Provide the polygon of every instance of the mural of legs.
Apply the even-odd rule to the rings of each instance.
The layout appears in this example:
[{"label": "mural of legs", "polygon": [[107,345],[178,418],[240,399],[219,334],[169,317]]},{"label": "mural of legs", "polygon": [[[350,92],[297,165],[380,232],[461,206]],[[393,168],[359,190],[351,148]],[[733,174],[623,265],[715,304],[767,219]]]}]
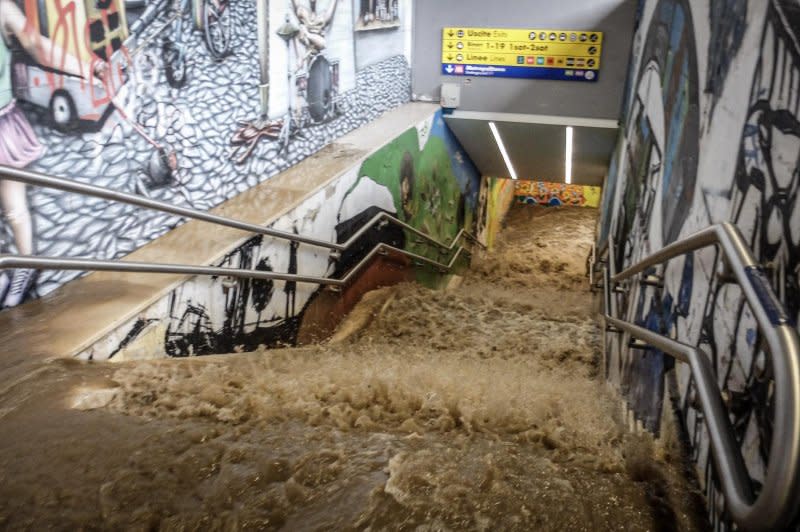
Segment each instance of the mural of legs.
[{"label": "mural of legs", "polygon": [[[17,106],[12,92],[11,63],[11,53],[6,44],[6,37],[22,38],[22,42],[32,46],[31,39],[25,39],[24,27],[27,22],[24,15],[15,4],[0,0],[0,164],[21,168],[26,166],[41,154],[42,149],[26,118]],[[26,192],[26,186],[22,183],[0,179],[0,206],[10,227],[17,253],[24,254],[33,254],[33,227]],[[0,275],[0,308],[15,306],[22,301],[33,281],[34,271],[23,269],[12,272],[11,277],[4,273]]]},{"label": "mural of legs", "polygon": [[[33,230],[31,217],[27,202],[25,183],[7,180],[0,180],[0,204],[13,233],[18,254],[29,255],[33,254]],[[16,269],[13,273],[5,290],[1,290],[5,295],[0,294],[3,307],[12,307],[17,305],[24,299],[34,280],[34,270],[26,269]]]}]

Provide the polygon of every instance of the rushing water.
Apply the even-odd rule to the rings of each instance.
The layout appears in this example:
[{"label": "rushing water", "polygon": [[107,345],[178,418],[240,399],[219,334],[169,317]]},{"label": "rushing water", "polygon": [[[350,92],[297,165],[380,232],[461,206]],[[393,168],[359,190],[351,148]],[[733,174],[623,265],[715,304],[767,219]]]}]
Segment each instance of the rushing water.
[{"label": "rushing water", "polygon": [[164,360],[116,365],[53,362],[36,365],[26,379],[0,387],[0,526],[8,528],[215,530],[248,529],[325,530],[701,530],[696,493],[683,478],[681,457],[675,444],[655,444],[649,437],[630,435],[623,424],[621,403],[597,377],[599,332],[583,272],[597,212],[589,209],[515,209],[496,253],[483,258],[457,288],[435,292],[411,284],[370,292],[329,342],[318,346],[179,360]]}]

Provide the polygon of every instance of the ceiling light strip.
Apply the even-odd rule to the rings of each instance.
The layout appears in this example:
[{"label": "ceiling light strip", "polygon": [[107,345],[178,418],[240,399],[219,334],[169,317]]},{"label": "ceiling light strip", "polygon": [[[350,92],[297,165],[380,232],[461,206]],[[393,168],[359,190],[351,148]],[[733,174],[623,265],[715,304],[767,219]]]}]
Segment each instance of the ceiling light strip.
[{"label": "ceiling light strip", "polygon": [[500,136],[497,128],[495,122],[489,122],[489,126],[492,132],[499,149],[504,160],[509,173],[512,179],[517,179],[517,175],[513,167],[510,159],[503,142]]},{"label": "ceiling light strip", "polygon": [[568,126],[566,129],[565,161],[565,180],[567,184],[571,184],[572,180],[572,166],[573,144],[573,127]]}]

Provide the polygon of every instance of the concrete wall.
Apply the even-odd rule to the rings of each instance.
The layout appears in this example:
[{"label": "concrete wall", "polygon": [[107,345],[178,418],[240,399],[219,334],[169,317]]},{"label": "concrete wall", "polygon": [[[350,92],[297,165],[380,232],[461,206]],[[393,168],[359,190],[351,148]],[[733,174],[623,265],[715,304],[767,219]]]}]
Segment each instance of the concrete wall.
[{"label": "concrete wall", "polygon": [[[742,232],[759,262],[767,267],[764,275],[794,324],[800,317],[800,158],[800,105],[796,81],[800,76],[800,20],[796,1],[729,0],[710,3],[704,0],[647,0],[636,36],[630,88],[626,96],[624,127],[606,185],[601,235],[613,235],[617,246],[613,258],[622,269],[664,246],[717,222],[732,221]],[[756,483],[764,480],[771,442],[774,382],[770,372],[770,355],[764,352],[759,329],[738,285],[720,278],[723,256],[713,247],[690,253],[655,269],[664,279],[664,288],[635,285],[627,299],[619,298],[621,317],[701,349],[711,357],[750,476]],[[689,440],[698,476],[717,517],[717,529],[730,530],[721,495],[715,487],[708,435],[696,402],[689,368],[655,351],[634,350],[618,344],[618,335],[609,335],[608,376],[618,385],[635,417],[647,428],[658,431],[667,391],[678,407]]]},{"label": "concrete wall", "polygon": [[[416,98],[439,98],[439,88],[442,82],[462,83],[461,109],[489,112],[502,112],[614,119],[618,117],[622,93],[630,52],[636,0],[508,0],[493,3],[482,0],[446,0],[428,1],[420,0],[415,3],[412,90]],[[601,60],[602,66],[597,83],[536,80],[469,78],[469,84],[465,78],[440,75],[442,27],[459,26],[479,27],[577,29],[604,31],[604,42]]]},{"label": "concrete wall", "polygon": [[[400,256],[377,259],[338,295],[320,288],[316,284],[246,280],[231,283],[227,279],[202,277],[189,279],[83,352],[80,358],[125,360],[143,358],[210,354],[311,342],[325,337],[367,290],[403,281],[420,281],[434,288],[447,279],[438,272],[424,267],[415,268]],[[271,227],[341,244],[378,212],[387,212],[448,244],[463,227],[475,233],[480,230],[478,219],[480,176],[437,111],[381,148],[319,190],[311,192],[301,204],[277,220]],[[326,249],[258,236],[247,239],[216,265],[220,266],[341,278],[380,241],[445,263],[449,260],[436,249],[394,225],[370,230],[336,261]]]}]

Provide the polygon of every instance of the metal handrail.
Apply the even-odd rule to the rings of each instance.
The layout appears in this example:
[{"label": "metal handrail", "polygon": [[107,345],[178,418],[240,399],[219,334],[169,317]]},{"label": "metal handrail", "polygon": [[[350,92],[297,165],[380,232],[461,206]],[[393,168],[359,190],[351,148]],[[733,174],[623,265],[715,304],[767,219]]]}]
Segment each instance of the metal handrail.
[{"label": "metal handrail", "polygon": [[[800,340],[792,322],[771,287],[762,267],[757,262],[745,239],[737,227],[727,222],[708,227],[678,242],[668,245],[620,273],[609,272],[605,299],[608,306],[610,286],[678,256],[712,245],[719,246],[754,315],[767,343],[774,369],[775,420],[766,475],[759,496],[753,494],[749,475],[720,393],[715,373],[707,355],[698,348],[672,339],[611,315],[606,311],[606,323],[688,364],[696,383],[698,398],[708,429],[712,454],[728,510],[734,522],[743,530],[779,530],[789,525],[800,504]],[[614,249],[611,241],[608,249]]]},{"label": "metal handrail", "polygon": [[247,269],[158,263],[120,261],[78,258],[27,256],[0,254],[0,270],[22,268],[51,270],[103,271],[195,275],[289,281],[333,286],[338,287],[347,285],[353,277],[358,272],[377,255],[387,255],[390,251],[411,258],[419,264],[426,264],[437,268],[443,272],[450,271],[462,253],[467,250],[461,245],[448,263],[442,263],[415,253],[406,251],[387,244],[379,243],[340,279]]},{"label": "metal handrail", "polygon": [[452,251],[458,240],[464,237],[483,248],[487,249],[475,236],[462,228],[449,244],[443,243],[385,212],[378,213],[373,217],[345,242],[341,244],[270,228],[190,208],[177,206],[150,198],[66,179],[28,170],[19,169],[0,164],[0,178],[21,182],[31,185],[70,192],[136,206],[220,225],[253,233],[329,249],[340,253],[346,250],[373,226],[384,220],[404,228],[428,242],[446,251]]},{"label": "metal handrail", "polygon": [[608,240],[606,240],[598,250],[596,243],[593,242],[587,261],[588,265],[587,266],[590,290],[594,291],[596,287],[595,274],[597,273],[601,273],[602,270],[596,272],[596,265],[606,263],[603,259],[598,260],[598,257],[602,257],[608,248]]}]

